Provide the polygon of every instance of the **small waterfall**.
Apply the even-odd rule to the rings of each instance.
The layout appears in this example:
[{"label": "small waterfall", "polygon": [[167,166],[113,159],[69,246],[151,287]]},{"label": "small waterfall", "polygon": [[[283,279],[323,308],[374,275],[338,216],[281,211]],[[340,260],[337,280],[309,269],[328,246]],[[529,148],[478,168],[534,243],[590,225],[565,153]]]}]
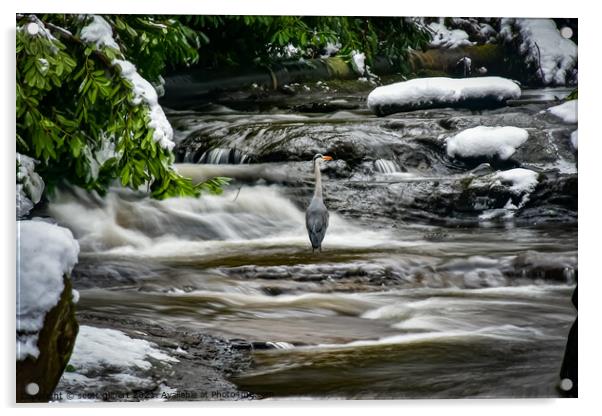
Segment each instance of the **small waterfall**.
[{"label": "small waterfall", "polygon": [[[159,201],[151,199],[142,194],[126,190],[113,189],[104,197],[78,190],[67,192],[57,191],[48,207],[48,213],[61,224],[71,229],[79,242],[82,252],[102,252],[114,249],[121,253],[142,253],[157,257],[187,255],[187,253],[212,255],[238,249],[251,250],[245,244],[255,247],[264,246],[287,246],[306,247],[308,243],[304,212],[280,192],[278,187],[252,186],[240,190],[228,189],[221,195],[204,195],[200,198],[172,198]],[[331,246],[346,247],[368,247],[391,243],[391,235],[357,227],[331,212],[329,229],[326,240]]]},{"label": "small waterfall", "polygon": [[197,163],[206,164],[242,164],[247,163],[249,159],[248,155],[244,154],[237,149],[225,148],[216,148],[205,152],[202,154]]},{"label": "small waterfall", "polygon": [[396,173],[401,171],[400,168],[396,162],[390,160],[382,159],[378,159],[374,161],[374,166],[377,172],[388,174]]}]

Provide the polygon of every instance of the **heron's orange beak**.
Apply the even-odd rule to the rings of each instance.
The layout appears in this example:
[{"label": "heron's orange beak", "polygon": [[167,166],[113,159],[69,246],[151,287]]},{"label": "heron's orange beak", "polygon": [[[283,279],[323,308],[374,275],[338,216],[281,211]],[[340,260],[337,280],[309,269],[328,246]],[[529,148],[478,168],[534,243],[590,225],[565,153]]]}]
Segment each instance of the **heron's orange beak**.
[{"label": "heron's orange beak", "polygon": [[323,156],[322,159],[326,161],[330,161],[334,159],[330,156]]}]

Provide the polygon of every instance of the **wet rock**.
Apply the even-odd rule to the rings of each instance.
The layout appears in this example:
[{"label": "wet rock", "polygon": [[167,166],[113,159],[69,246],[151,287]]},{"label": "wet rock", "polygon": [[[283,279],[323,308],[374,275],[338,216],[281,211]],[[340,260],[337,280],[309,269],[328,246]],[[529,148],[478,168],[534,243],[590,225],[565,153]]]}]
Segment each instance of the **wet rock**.
[{"label": "wet rock", "polygon": [[65,275],[64,280],[64,288],[57,305],[46,314],[43,329],[39,332],[38,345],[40,353],[37,359],[29,356],[24,360],[16,362],[16,402],[47,402],[52,399],[52,395],[67,364],[74,346],[79,327],[75,316],[71,280]]},{"label": "wet rock", "polygon": [[314,113],[327,113],[344,110],[353,110],[359,108],[359,103],[355,102],[350,102],[344,99],[334,99],[336,100],[331,100],[316,102],[306,103],[298,105],[293,108],[294,111]]},{"label": "wet rock", "polygon": [[533,251],[527,251],[516,256],[511,265],[510,269],[506,270],[506,274],[516,278],[517,277],[548,280],[563,283],[573,284],[576,272],[576,256],[540,253]]},{"label": "wet rock", "polygon": [[525,203],[525,208],[532,208],[544,205],[567,209],[576,212],[578,208],[578,178],[576,174],[567,175],[554,172],[548,172],[539,176],[541,177],[538,185],[530,197],[529,202]]}]

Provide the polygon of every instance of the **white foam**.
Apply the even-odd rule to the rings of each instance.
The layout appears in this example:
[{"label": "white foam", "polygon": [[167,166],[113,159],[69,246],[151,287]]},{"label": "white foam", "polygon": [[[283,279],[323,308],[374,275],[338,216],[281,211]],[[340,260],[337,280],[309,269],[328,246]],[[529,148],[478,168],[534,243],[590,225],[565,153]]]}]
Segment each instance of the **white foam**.
[{"label": "white foam", "polygon": [[[49,213],[61,223],[73,230],[84,251],[101,252],[133,256],[174,257],[205,257],[229,255],[249,251],[249,247],[268,250],[294,247],[300,249],[308,247],[309,242],[305,225],[305,213],[280,193],[278,187],[254,186],[225,192],[222,196],[205,195],[201,198],[172,198],[160,201],[139,197],[135,204],[111,191],[100,202],[82,193],[79,197],[58,192],[54,200],[49,206]],[[329,228],[324,241],[324,248],[367,248],[383,246],[408,246],[410,242],[394,241],[389,233],[360,228],[331,211]]]}]

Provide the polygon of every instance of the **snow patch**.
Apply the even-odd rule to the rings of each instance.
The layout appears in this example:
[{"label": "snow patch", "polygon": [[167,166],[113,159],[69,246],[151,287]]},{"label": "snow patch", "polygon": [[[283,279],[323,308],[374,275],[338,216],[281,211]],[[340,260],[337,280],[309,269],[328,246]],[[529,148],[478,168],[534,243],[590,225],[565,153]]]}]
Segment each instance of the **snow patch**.
[{"label": "snow patch", "polygon": [[505,160],[512,156],[518,147],[525,143],[528,138],[528,133],[525,129],[510,126],[496,127],[479,126],[462,131],[455,136],[449,137],[446,141],[446,147],[448,156],[453,157],[457,156],[464,157],[491,157],[497,155],[500,159]]},{"label": "snow patch", "polygon": [[[536,172],[522,168],[518,168],[505,171],[499,171],[482,179],[492,186],[504,186],[513,194],[521,198],[516,205],[510,197],[503,208],[486,209],[479,215],[479,219],[483,221],[489,221],[495,219],[503,219],[508,220],[513,218],[516,212],[524,206],[529,201],[530,195],[535,189],[538,183],[538,175]],[[474,182],[471,186],[482,186]]]},{"label": "snow patch", "polygon": [[351,61],[353,70],[359,75],[364,75],[366,71],[365,62],[365,54],[361,52],[355,50],[352,52]]},{"label": "snow patch", "polygon": [[133,84],[133,97],[131,103],[137,105],[144,103],[148,105],[149,109],[149,119],[150,117],[149,127],[154,129],[153,138],[163,149],[172,150],[175,145],[173,141],[173,130],[165,115],[161,106],[159,106],[157,92],[153,86],[137,72],[136,68],[130,61],[115,59],[112,63],[120,68],[121,72],[121,76]]},{"label": "snow patch", "polygon": [[332,42],[328,42],[324,48],[324,54],[320,56],[322,57],[320,58],[327,58],[331,56],[333,56],[341,49],[342,45],[338,42],[333,44]]},{"label": "snow patch", "polygon": [[494,180],[498,180],[502,184],[510,184],[510,191],[518,195],[525,193],[530,193],[534,190],[538,183],[538,173],[524,168],[516,168],[510,170],[497,172],[493,177]]},{"label": "snow patch", "polygon": [[16,191],[16,198],[17,218],[21,218],[27,215],[40,200],[44,189],[45,185],[42,179],[35,171],[35,164],[40,162],[25,155],[16,154],[17,171],[16,182],[17,180]]},{"label": "snow patch", "polygon": [[167,362],[179,362],[176,358],[170,356],[157,349],[155,345],[145,340],[132,338],[120,331],[112,329],[94,327],[81,325],[71,358],[69,362],[80,374],[88,375],[105,368],[110,368],[125,371],[135,368],[146,370],[151,369],[152,365],[149,359]]},{"label": "snow patch", "polygon": [[[154,130],[153,135],[153,140],[157,142],[163,149],[172,150],[175,145],[173,141],[173,130],[158,102],[157,90],[161,91],[161,88],[155,89],[152,84],[142,77],[137,71],[135,66],[127,60],[115,59],[111,64],[120,68],[121,76],[133,84],[133,97],[131,103],[136,106],[144,102],[149,108],[148,115],[150,119],[148,126]],[[82,29],[80,37],[86,42],[93,43],[98,47],[108,46],[119,50],[119,47],[113,38],[112,33],[112,29],[105,19],[96,15],[92,15],[93,19],[91,23]],[[158,82],[162,83],[162,77]]]},{"label": "snow patch", "polygon": [[172,363],[180,361],[163,352],[154,344],[145,340],[132,338],[118,330],[81,325],[69,363],[73,371],[64,373],[57,387],[56,392],[77,392],[76,396],[90,397],[94,400],[100,400],[106,392],[108,397],[114,397],[116,392],[125,395],[141,391],[159,391],[160,395],[165,386],[157,381],[153,375],[158,370],[168,370]]},{"label": "snow patch", "polygon": [[578,100],[569,100],[564,103],[547,109],[546,111],[555,116],[559,118],[565,123],[573,124],[578,122]]},{"label": "snow patch", "polygon": [[575,130],[575,131],[571,133],[571,138],[570,138],[572,145],[576,151],[577,149],[578,151],[578,130]]},{"label": "snow patch", "polygon": [[449,30],[443,23],[442,18],[439,23],[435,22],[429,24],[428,27],[433,33],[433,38],[430,44],[431,47],[440,48],[456,48],[460,46],[470,46],[475,44],[471,42],[467,33],[463,30],[457,29]]},{"label": "snow patch", "polygon": [[516,99],[520,97],[521,93],[520,87],[511,80],[499,77],[486,77],[457,79],[441,77],[420,78],[378,87],[369,94],[367,101],[369,109],[376,110],[383,106],[394,106],[412,108],[419,108],[450,105],[477,100],[491,99],[500,102],[510,99]]},{"label": "snow patch", "polygon": [[113,37],[112,29],[108,22],[103,17],[96,15],[92,15],[92,19],[91,23],[81,29],[80,38],[85,42],[95,44],[97,48],[105,47],[110,47],[118,50],[120,49]]},{"label": "snow patch", "polygon": [[536,76],[541,80],[544,85],[564,85],[575,78],[573,71],[576,71],[577,61],[577,45],[572,41],[563,37],[552,19],[539,19],[502,19],[500,35],[507,41],[511,41],[517,36],[520,41],[519,51],[525,58],[526,63],[532,67],[537,68]]},{"label": "snow patch", "polygon": [[18,232],[17,249],[17,291],[16,295],[17,303],[16,319],[17,339],[17,360],[23,360],[29,356],[37,358],[39,354],[37,343],[39,332],[42,328],[46,313],[56,306],[64,287],[63,276],[70,273],[77,261],[79,250],[79,244],[68,229],[42,221],[17,221]]}]

